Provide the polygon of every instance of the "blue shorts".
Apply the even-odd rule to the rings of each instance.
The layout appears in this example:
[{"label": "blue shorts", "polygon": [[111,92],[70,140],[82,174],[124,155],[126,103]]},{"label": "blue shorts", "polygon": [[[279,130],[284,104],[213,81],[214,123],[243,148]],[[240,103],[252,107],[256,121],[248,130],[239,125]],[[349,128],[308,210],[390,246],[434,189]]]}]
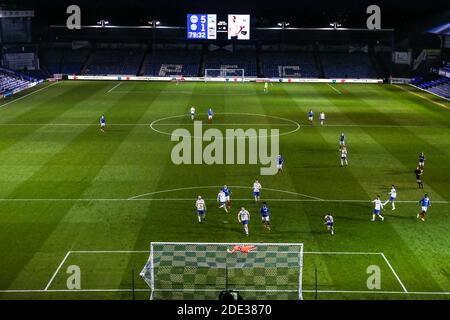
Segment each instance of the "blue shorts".
[{"label": "blue shorts", "polygon": [[374,209],[373,213],[377,215],[380,215],[380,210]]},{"label": "blue shorts", "polygon": [[253,192],[253,195],[259,197],[260,196],[260,192]]},{"label": "blue shorts", "polygon": [[340,141],[340,145],[344,145],[345,143],[345,141]]},{"label": "blue shorts", "polygon": [[200,215],[204,215],[205,211],[204,213],[204,210],[197,210],[197,213]]},{"label": "blue shorts", "polygon": [[342,160],[346,160],[346,157],[341,157]]},{"label": "blue shorts", "polygon": [[248,220],[243,220],[240,222],[244,225],[247,225],[248,224]]},{"label": "blue shorts", "polygon": [[396,198],[392,197],[390,197],[390,201],[392,202],[395,201]]},{"label": "blue shorts", "polygon": [[334,223],[333,222],[329,222],[325,224],[329,227],[332,227]]}]

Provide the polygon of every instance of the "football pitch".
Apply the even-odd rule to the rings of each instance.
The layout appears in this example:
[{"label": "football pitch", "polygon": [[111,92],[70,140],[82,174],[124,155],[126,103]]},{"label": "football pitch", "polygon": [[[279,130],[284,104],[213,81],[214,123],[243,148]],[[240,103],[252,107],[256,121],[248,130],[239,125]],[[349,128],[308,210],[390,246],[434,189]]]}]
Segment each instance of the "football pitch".
[{"label": "football pitch", "polygon": [[[304,243],[303,296],[307,299],[450,299],[450,103],[408,86],[355,84],[273,84],[265,94],[262,83],[199,83],[83,81],[64,81],[40,86],[19,96],[0,101],[0,299],[149,299],[149,287],[138,275],[149,257],[150,242]],[[285,158],[283,173],[260,176],[260,165],[244,164],[174,164],[170,155],[176,143],[170,140],[174,129],[194,130],[188,111],[194,105],[205,129],[279,129],[280,154]],[[395,212],[388,203],[383,212],[386,221],[371,222],[374,198],[378,195],[385,201],[393,183],[398,193]],[[262,227],[258,205],[254,203],[251,186],[256,178],[262,185],[261,199],[270,207],[271,232]],[[233,209],[229,214],[218,208],[216,201],[218,191],[225,184],[231,188]],[[424,189],[418,189],[414,174],[420,152],[424,152],[427,158],[423,175]],[[71,290],[66,286],[71,266],[78,266],[81,272],[81,289]],[[427,192],[432,203],[425,222],[417,220],[418,202]],[[237,212],[242,205],[251,213],[248,238],[237,220]],[[199,194],[206,200],[206,223],[198,224],[195,201]],[[349,167],[340,166],[339,135],[345,132]],[[367,284],[373,265],[381,270],[380,288],[370,289]],[[326,213],[333,214],[336,235],[327,233],[323,220]],[[99,119],[103,113],[107,119],[106,132],[100,132]],[[215,111],[213,122],[208,124],[206,112],[210,106]],[[326,115],[325,126],[320,126],[317,117],[322,110]],[[313,123],[307,122],[310,108],[316,113]]]}]

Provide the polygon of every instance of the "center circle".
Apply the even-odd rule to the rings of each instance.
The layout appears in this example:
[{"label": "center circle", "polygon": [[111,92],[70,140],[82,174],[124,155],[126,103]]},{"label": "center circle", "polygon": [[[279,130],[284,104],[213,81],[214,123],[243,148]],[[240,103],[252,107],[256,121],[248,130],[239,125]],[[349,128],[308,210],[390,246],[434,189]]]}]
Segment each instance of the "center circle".
[{"label": "center circle", "polygon": [[[296,127],[289,131],[276,134],[272,134],[265,136],[258,136],[263,138],[265,137],[282,136],[292,134],[300,129],[300,124],[296,121],[285,118],[274,116],[260,114],[246,113],[219,113],[222,115],[248,116],[263,117],[277,120],[281,120]],[[163,126],[168,124],[160,123],[166,120],[183,118],[184,117],[188,117],[188,115],[184,114],[182,115],[178,115],[166,117],[155,120],[150,124],[150,128],[157,133],[170,136],[174,136],[183,137],[183,135],[174,135],[170,132],[167,132],[156,128],[158,125]],[[255,124],[255,126],[259,126],[264,125],[270,126],[272,124],[268,123],[266,124]],[[204,137],[198,137],[191,135],[187,137],[200,139]],[[187,124],[180,123],[179,126],[182,127]],[[207,127],[210,128],[215,128],[213,124]],[[223,139],[231,138],[233,139],[236,137],[224,137]],[[238,124],[229,123],[230,126],[236,125]],[[225,123],[221,125],[227,125],[227,123]],[[175,124],[169,124],[172,125],[177,125]]]}]

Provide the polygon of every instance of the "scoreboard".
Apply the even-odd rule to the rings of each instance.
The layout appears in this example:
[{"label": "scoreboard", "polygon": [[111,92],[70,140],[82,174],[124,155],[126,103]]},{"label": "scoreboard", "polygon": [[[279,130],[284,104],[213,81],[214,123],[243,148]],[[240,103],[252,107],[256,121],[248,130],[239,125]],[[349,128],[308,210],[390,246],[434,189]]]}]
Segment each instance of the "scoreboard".
[{"label": "scoreboard", "polygon": [[217,39],[217,18],[216,14],[187,14],[187,39],[198,39],[209,40],[209,39],[213,40]]},{"label": "scoreboard", "polygon": [[237,40],[250,40],[250,15],[234,14],[224,15],[217,20],[217,14],[187,14],[187,39],[210,40],[217,40],[217,33],[226,33],[228,40],[236,39]]}]

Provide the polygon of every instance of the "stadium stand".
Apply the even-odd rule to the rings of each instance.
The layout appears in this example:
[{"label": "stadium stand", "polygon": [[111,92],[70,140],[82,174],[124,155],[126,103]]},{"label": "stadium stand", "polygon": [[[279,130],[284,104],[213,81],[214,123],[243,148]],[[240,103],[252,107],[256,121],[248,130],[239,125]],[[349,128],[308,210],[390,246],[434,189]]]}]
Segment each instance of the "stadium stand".
[{"label": "stadium stand", "polygon": [[41,69],[45,69],[49,74],[79,74],[89,55],[90,51],[89,49],[81,49],[73,50],[69,48],[52,48],[50,49],[45,49],[41,50],[40,59],[41,65]]},{"label": "stadium stand", "polygon": [[30,83],[34,81],[33,79],[29,78],[28,79],[24,78],[13,72],[2,69],[0,69],[0,95],[7,95],[15,91],[15,90],[19,90],[23,88],[28,87]]},{"label": "stadium stand", "polygon": [[414,79],[411,83],[417,87],[425,90],[445,98],[450,98],[450,79],[446,77],[439,77],[431,80],[429,79],[424,79],[423,77],[419,77]]},{"label": "stadium stand", "polygon": [[201,57],[201,50],[186,51],[176,50],[160,50],[152,53],[149,53],[145,56],[141,73],[142,75],[157,76],[170,76],[174,75],[193,76],[198,76]]},{"label": "stadium stand", "polygon": [[81,73],[91,75],[137,75],[139,70],[140,65],[144,55],[144,49],[115,50],[109,50],[101,49],[91,54],[84,68]]},{"label": "stadium stand", "polygon": [[262,72],[265,77],[280,77],[301,78],[315,78],[319,77],[319,70],[317,69],[314,57],[312,53],[284,53],[267,52],[261,54],[261,58]]},{"label": "stadium stand", "polygon": [[82,68],[87,60],[90,53],[90,49],[80,49],[76,50],[68,49],[64,49],[62,53],[62,59],[60,73],[67,74],[79,74]]},{"label": "stadium stand", "polygon": [[54,74],[61,73],[61,65],[62,61],[63,53],[61,49],[56,49],[50,48],[48,49],[42,49],[40,53],[40,60],[41,68],[45,66],[45,67],[49,74]]},{"label": "stadium stand", "polygon": [[376,78],[377,76],[375,69],[371,63],[369,55],[365,53],[322,53],[320,54],[324,69],[325,76],[329,78]]}]

